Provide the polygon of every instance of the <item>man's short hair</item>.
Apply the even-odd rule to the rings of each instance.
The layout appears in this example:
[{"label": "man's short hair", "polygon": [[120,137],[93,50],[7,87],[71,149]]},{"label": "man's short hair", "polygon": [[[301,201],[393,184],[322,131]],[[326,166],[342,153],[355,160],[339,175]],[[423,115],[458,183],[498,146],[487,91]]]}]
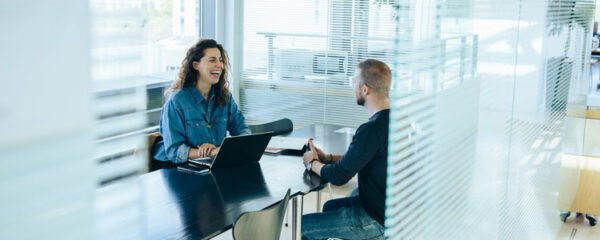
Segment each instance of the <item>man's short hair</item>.
[{"label": "man's short hair", "polygon": [[389,67],[384,62],[374,59],[367,59],[358,63],[357,67],[361,70],[360,79],[360,84],[363,84],[367,86],[378,94],[381,94],[382,96],[389,97],[389,94],[391,82],[391,71]]}]

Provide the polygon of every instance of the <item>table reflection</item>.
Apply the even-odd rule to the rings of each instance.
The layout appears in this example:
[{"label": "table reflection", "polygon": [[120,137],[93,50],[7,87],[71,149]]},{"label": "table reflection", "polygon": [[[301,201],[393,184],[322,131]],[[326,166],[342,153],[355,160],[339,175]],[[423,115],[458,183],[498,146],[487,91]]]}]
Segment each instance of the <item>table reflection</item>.
[{"label": "table reflection", "polygon": [[177,206],[181,220],[182,235],[170,236],[162,236],[168,238],[173,237],[177,238],[196,239],[211,237],[228,229],[238,216],[247,211],[256,211],[267,207],[264,200],[277,198],[282,196],[272,196],[268,188],[260,164],[252,163],[237,167],[215,170],[199,174],[194,174],[173,169],[163,172],[163,176],[170,194]]}]

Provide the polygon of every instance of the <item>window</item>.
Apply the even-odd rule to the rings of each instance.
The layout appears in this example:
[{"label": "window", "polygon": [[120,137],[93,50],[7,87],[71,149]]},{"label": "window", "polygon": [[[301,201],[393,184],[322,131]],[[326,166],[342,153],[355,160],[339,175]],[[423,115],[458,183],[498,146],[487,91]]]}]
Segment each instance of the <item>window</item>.
[{"label": "window", "polygon": [[290,118],[296,126],[300,126],[315,123],[328,123],[356,127],[368,119],[365,110],[356,104],[354,93],[348,83],[358,61],[369,58],[377,58],[392,66],[394,27],[393,9],[392,5],[369,1],[314,0],[309,4],[305,1],[252,0],[244,3],[244,24],[243,67],[240,91],[241,108],[249,123],[261,123],[275,120],[284,117]]},{"label": "window", "polygon": [[98,183],[103,184],[144,173],[147,159],[146,133],[157,131],[162,105],[164,101],[163,93],[176,77],[187,48],[197,41],[199,27],[191,24],[195,22],[199,0],[128,0],[122,1],[92,0],[90,5],[92,14],[91,22],[92,28],[91,68],[97,120],[95,130],[96,139],[95,157],[100,165]]}]

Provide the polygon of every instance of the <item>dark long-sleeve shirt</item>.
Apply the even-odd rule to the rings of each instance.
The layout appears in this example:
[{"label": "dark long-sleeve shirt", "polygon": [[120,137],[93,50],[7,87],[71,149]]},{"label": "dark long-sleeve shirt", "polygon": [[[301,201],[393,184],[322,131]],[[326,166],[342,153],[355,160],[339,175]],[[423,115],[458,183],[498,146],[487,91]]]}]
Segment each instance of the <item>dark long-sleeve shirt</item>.
[{"label": "dark long-sleeve shirt", "polygon": [[387,166],[388,131],[389,127],[389,108],[375,113],[369,120],[358,128],[348,149],[342,158],[334,164],[327,164],[321,170],[321,177],[336,185],[341,185],[347,183],[354,175],[358,173],[358,177],[359,201],[366,212],[375,220],[384,225],[385,197]]}]

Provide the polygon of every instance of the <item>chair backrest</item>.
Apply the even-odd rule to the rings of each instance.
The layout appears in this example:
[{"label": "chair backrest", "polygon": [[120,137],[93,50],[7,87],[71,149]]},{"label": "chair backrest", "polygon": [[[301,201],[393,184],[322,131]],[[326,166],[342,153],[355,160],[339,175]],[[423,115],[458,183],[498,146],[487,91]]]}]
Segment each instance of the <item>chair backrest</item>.
[{"label": "chair backrest", "polygon": [[293,130],[293,124],[291,120],[287,118],[284,118],[279,120],[263,124],[255,125],[250,125],[249,127],[252,133],[257,133],[268,132],[272,131],[274,136],[290,132]]},{"label": "chair backrest", "polygon": [[148,157],[146,165],[147,165],[147,171],[150,172],[156,170],[156,166],[154,166],[153,161],[154,163],[153,155],[155,154],[151,151],[153,151],[153,147],[156,142],[159,138],[163,138],[159,132],[156,132],[148,134],[147,139],[147,145]]},{"label": "chair backrest", "polygon": [[264,210],[244,213],[237,218],[233,225],[232,233],[235,240],[253,239],[276,240],[280,239],[281,230],[290,195],[291,189],[289,189],[282,201]]}]

